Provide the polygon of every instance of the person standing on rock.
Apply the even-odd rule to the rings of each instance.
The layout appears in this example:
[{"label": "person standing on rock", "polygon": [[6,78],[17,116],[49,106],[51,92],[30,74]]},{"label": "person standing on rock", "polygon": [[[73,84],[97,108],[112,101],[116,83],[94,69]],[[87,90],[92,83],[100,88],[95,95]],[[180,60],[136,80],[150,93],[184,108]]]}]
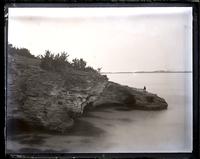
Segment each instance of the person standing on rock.
[{"label": "person standing on rock", "polygon": [[146,87],[145,85],[143,90],[146,91]]}]

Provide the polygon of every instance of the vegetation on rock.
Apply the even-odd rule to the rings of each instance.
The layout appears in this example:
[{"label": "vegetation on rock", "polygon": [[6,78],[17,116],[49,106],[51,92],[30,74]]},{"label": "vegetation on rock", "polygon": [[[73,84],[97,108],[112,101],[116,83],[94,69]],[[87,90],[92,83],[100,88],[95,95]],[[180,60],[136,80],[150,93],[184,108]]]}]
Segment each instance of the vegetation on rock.
[{"label": "vegetation on rock", "polygon": [[10,55],[17,55],[24,56],[29,58],[40,59],[40,67],[45,70],[57,72],[61,72],[65,71],[66,67],[69,68],[74,68],[74,69],[83,71],[87,72],[100,73],[99,69],[97,70],[93,68],[90,66],[86,66],[87,64],[87,62],[81,58],[80,59],[76,58],[72,60],[72,62],[71,63],[68,59],[69,55],[66,51],[59,53],[55,54],[48,50],[46,50],[44,55],[40,55],[36,57],[35,56],[31,54],[29,50],[25,48],[19,48],[15,47],[11,44],[8,44],[8,50],[7,50]]},{"label": "vegetation on rock", "polygon": [[70,64],[67,59],[69,55],[65,52],[62,52],[60,55],[59,53],[55,55],[48,50],[46,51],[44,57],[42,54],[40,57],[41,61],[40,63],[40,67],[46,70],[49,70],[58,72],[63,71],[64,68],[65,70],[65,67],[70,65]]},{"label": "vegetation on rock", "polygon": [[67,52],[63,52],[55,54],[51,53],[48,49],[45,53],[45,55],[42,55],[38,56],[40,59],[41,60],[40,67],[46,70],[59,72],[63,72],[67,66],[69,68],[75,68],[73,69],[89,72],[95,72],[97,73],[98,71],[91,67],[90,66],[86,67],[87,64],[88,63],[81,58],[80,59],[76,58],[71,61],[70,63],[68,59],[69,55]]},{"label": "vegetation on rock", "polygon": [[8,50],[7,50],[9,54],[13,55],[16,54],[18,55],[27,57],[32,58],[37,58],[35,56],[31,54],[29,50],[25,48],[18,48],[13,46],[12,44],[8,44]]}]

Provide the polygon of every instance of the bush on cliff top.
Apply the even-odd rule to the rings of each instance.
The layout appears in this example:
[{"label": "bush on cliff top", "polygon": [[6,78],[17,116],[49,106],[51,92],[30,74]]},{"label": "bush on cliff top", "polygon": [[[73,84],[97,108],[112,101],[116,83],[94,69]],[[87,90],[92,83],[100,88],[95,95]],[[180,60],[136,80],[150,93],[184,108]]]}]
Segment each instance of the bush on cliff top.
[{"label": "bush on cliff top", "polygon": [[62,54],[57,54],[55,55],[51,53],[51,52],[47,50],[47,52],[46,50],[44,57],[42,54],[40,57],[41,60],[40,67],[46,70],[50,70],[58,72],[62,71],[65,67],[70,65],[70,64],[67,59],[69,55],[65,52],[60,53]]},{"label": "bush on cliff top", "polygon": [[25,48],[19,48],[15,47],[11,44],[8,44],[7,50],[9,55],[17,55],[24,56],[29,58],[40,59],[40,67],[44,69],[49,71],[62,72],[65,70],[66,66],[68,67],[87,72],[96,73],[100,74],[100,70],[96,70],[93,68],[89,66],[86,66],[87,64],[88,63],[81,58],[80,59],[76,58],[71,61],[73,62],[69,62],[68,59],[69,55],[67,52],[63,52],[56,54],[51,53],[49,50],[46,50],[44,55],[40,55],[36,57],[35,56],[31,54],[29,50]]},{"label": "bush on cliff top", "polygon": [[12,45],[13,44],[8,44],[7,50],[8,48],[7,52],[8,50],[8,54],[12,55],[16,54],[22,56],[24,56],[30,58],[37,58],[35,56],[31,54],[29,50],[25,48],[17,48]]},{"label": "bush on cliff top", "polygon": [[44,55],[37,56],[41,59],[40,67],[46,70],[60,72],[65,71],[63,70],[67,67],[74,68],[74,69],[88,72],[93,72],[97,73],[97,70],[96,70],[91,67],[90,66],[86,67],[87,64],[88,63],[81,58],[79,59],[76,58],[71,61],[73,62],[69,62],[68,59],[69,55],[67,54],[69,53],[63,52],[56,54],[51,53],[49,50],[47,50]]}]

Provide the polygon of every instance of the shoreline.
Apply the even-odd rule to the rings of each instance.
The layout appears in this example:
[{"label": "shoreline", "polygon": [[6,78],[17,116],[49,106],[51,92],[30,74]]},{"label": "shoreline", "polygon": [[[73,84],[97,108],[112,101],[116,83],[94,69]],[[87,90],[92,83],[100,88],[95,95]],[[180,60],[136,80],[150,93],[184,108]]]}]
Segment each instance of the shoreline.
[{"label": "shoreline", "polygon": [[71,68],[67,68],[63,73],[45,70],[39,67],[37,59],[32,59],[21,56],[14,55],[9,57],[10,62],[15,59],[10,68],[9,67],[8,79],[10,79],[8,83],[8,92],[9,96],[8,101],[9,107],[11,114],[17,109],[16,113],[13,113],[17,119],[22,119],[31,125],[45,128],[50,131],[56,131],[63,133],[74,125],[74,121],[77,117],[82,116],[83,112],[89,109],[94,109],[101,106],[106,105],[118,104],[123,106],[126,109],[158,110],[167,109],[168,105],[164,99],[154,94],[134,88],[109,81],[107,77],[98,73],[95,73],[78,70]]},{"label": "shoreline", "polygon": [[[112,105],[109,107],[101,107],[88,111],[83,116],[79,117],[74,120],[74,125],[66,132],[62,134],[57,132],[51,132],[49,131],[31,127],[24,130],[18,130],[18,132],[13,132],[9,137],[7,141],[9,145],[13,143],[20,145],[22,145],[16,149],[10,149],[10,146],[8,148],[8,152],[12,153],[16,152],[25,153],[29,152],[34,153],[38,153],[59,152],[64,153],[71,152],[72,154],[72,149],[77,150],[82,147],[81,145],[93,144],[97,139],[106,138],[108,135],[109,129],[118,125],[130,124],[136,122],[129,117],[135,110],[127,110],[123,111],[116,108],[121,108],[124,106],[118,106]],[[56,143],[56,137],[60,140],[57,144],[49,149],[48,150],[48,146],[54,139]],[[136,110],[143,114],[148,114],[148,111]],[[62,147],[66,147],[66,149],[62,151]],[[158,114],[156,112],[150,111],[154,114]],[[120,113],[124,114],[121,116],[119,116]],[[59,143],[59,144],[63,146],[56,145]],[[128,117],[126,115],[128,111]],[[65,146],[63,145],[68,144]]]}]

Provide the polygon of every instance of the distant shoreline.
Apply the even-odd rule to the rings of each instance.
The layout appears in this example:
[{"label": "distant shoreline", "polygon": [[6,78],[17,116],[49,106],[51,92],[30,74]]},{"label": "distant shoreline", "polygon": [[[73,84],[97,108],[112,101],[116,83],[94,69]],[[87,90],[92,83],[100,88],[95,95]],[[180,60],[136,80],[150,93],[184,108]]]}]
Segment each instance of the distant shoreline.
[{"label": "distant shoreline", "polygon": [[138,71],[136,72],[101,72],[101,74],[130,74],[145,73],[192,73],[192,71]]}]

